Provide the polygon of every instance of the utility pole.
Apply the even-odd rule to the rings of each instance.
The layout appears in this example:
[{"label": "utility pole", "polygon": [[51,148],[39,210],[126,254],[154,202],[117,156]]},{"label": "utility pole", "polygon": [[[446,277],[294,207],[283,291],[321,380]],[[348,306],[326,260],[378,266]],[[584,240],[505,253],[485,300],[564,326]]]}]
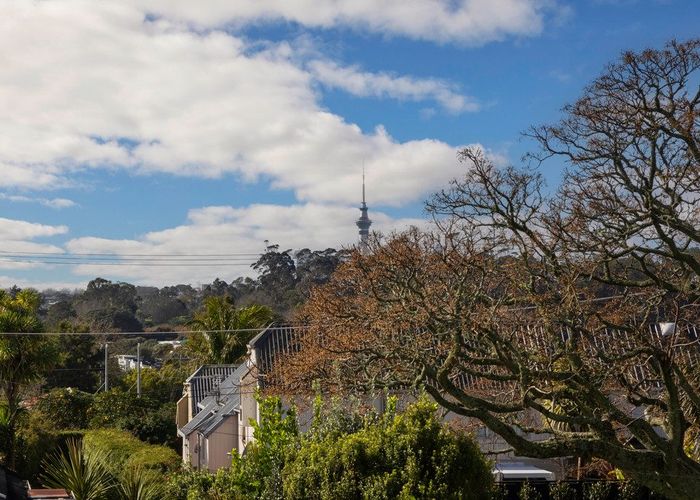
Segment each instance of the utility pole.
[{"label": "utility pole", "polygon": [[137,397],[141,398],[141,359],[140,348],[141,342],[137,342],[137,364],[136,368],[137,372]]},{"label": "utility pole", "polygon": [[109,389],[108,368],[108,344],[109,343],[105,342],[104,349],[104,382],[105,391],[106,393]]}]

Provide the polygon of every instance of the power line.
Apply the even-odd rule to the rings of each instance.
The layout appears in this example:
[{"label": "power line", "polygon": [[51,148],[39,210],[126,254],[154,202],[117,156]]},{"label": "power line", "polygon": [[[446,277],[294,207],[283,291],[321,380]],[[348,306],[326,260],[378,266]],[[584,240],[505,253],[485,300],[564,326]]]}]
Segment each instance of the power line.
[{"label": "power line", "polygon": [[[238,333],[261,332],[267,329],[267,327],[261,328],[230,329],[216,330],[196,330],[174,331],[142,332],[0,332],[0,336],[20,336],[35,335],[58,336],[138,336],[177,335],[189,335],[197,333]],[[289,329],[304,329],[308,326],[285,326],[280,328]]]},{"label": "power line", "polygon": [[58,260],[36,259],[7,259],[4,257],[0,257],[0,262],[11,263],[26,263],[56,265],[74,265],[97,266],[119,266],[123,267],[128,266],[168,267],[208,267],[231,266],[249,266],[254,262],[218,262],[204,263],[195,261],[178,263],[172,262],[162,263],[158,261],[151,262],[146,260],[135,262],[105,261],[76,261]]},{"label": "power line", "polygon": [[243,256],[256,257],[261,255],[261,253],[227,253],[223,254],[177,253],[159,253],[139,254],[121,253],[123,254],[107,253],[88,253],[70,252],[66,253],[50,252],[37,252],[7,251],[0,250],[0,254],[23,255],[40,255],[53,256],[57,255],[70,256],[95,256],[93,257],[105,256],[118,258],[122,257],[241,257]]},{"label": "power line", "polygon": [[127,262],[132,261],[160,261],[167,262],[176,261],[174,262],[221,261],[240,261],[251,262],[251,257],[233,256],[229,257],[208,255],[200,256],[149,256],[137,257],[116,255],[106,256],[97,256],[88,258],[84,258],[75,255],[61,254],[36,256],[13,253],[3,253],[0,258],[9,259],[64,260],[87,261],[123,261]]}]

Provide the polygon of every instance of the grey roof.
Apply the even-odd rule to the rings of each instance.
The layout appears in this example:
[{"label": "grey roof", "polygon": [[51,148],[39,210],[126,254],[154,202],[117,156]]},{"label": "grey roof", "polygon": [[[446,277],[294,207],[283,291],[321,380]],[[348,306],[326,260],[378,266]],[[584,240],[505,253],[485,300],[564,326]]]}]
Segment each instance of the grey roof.
[{"label": "grey roof", "polygon": [[184,437],[196,431],[206,436],[210,435],[226,418],[238,412],[240,405],[240,379],[248,369],[244,363],[238,366],[232,365],[203,366],[188,379],[192,388],[192,381],[202,377],[208,377],[205,379],[211,381],[212,374],[221,374],[223,368],[230,368],[228,376],[216,384],[209,384],[209,393],[205,395],[203,391],[204,384],[199,384],[200,398],[196,403],[193,397],[193,403],[198,410],[194,417],[177,432]]},{"label": "grey roof", "polygon": [[238,367],[235,365],[203,365],[192,374],[186,381],[190,386],[190,402],[192,413],[195,416],[202,408],[201,403],[203,399],[214,394],[216,390],[222,383],[226,379],[235,372]]}]

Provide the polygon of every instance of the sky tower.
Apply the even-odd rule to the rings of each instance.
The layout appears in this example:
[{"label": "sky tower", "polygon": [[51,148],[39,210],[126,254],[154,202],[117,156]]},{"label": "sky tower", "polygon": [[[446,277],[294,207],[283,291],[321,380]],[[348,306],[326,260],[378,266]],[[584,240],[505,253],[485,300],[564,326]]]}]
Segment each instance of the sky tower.
[{"label": "sky tower", "polygon": [[356,224],[359,229],[359,238],[360,246],[362,250],[366,249],[368,244],[369,229],[372,223],[368,216],[368,209],[365,197],[365,176],[364,169],[363,167],[362,184],[362,201],[360,209],[361,213],[360,218],[356,222]]}]

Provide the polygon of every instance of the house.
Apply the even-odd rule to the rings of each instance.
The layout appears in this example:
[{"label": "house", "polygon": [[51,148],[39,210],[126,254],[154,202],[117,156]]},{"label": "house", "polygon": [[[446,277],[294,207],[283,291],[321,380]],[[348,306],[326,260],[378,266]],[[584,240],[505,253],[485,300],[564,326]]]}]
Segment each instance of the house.
[{"label": "house", "polygon": [[[116,356],[118,364],[121,370],[127,372],[136,369],[139,363],[137,356],[133,355],[120,355]],[[146,362],[142,359],[140,362],[141,369],[142,368],[146,367],[151,365]]]},{"label": "house", "polygon": [[205,365],[198,368],[184,383],[183,395],[177,404],[176,417],[177,431],[183,442],[182,454],[183,462],[197,469],[215,470],[230,465],[230,455],[234,452],[242,454],[253,438],[253,430],[249,421],[258,419],[258,408],[254,393],[265,385],[265,378],[278,354],[288,352],[294,328],[277,326],[266,328],[248,343],[248,353],[244,362],[239,365]]}]

